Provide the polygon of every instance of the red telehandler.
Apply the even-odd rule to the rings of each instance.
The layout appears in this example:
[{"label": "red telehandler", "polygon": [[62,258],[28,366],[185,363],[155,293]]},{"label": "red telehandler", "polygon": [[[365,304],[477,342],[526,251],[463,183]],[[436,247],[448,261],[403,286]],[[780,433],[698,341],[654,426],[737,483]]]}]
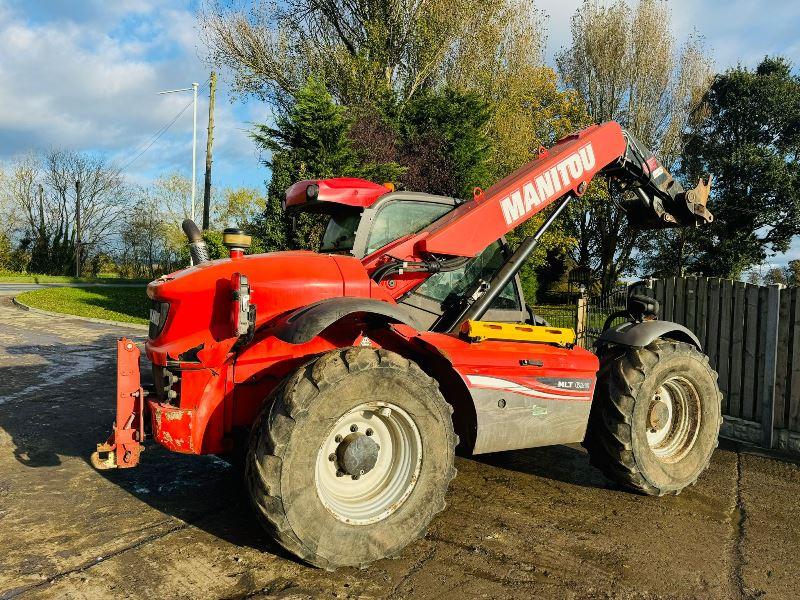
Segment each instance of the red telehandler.
[{"label": "red telehandler", "polygon": [[[117,412],[113,433],[91,457],[97,469],[135,467],[146,436],[175,452],[243,457],[246,485],[260,521],[279,544],[302,559],[319,567],[362,566],[396,553],[423,533],[433,516],[445,507],[444,495],[455,474],[454,453],[475,454],[583,441],[594,464],[626,488],[649,495],[677,494],[708,466],[721,424],[721,399],[715,375],[694,334],[680,325],[656,319],[657,303],[645,296],[630,295],[624,323],[604,330],[593,353],[575,344],[575,331],[550,327],[526,308],[517,274],[545,230],[596,175],[604,175],[632,193],[620,204],[633,224],[648,229],[705,224],[713,219],[706,207],[710,182],[685,191],[646,148],[616,123],[608,121],[562,139],[536,159],[468,201],[404,191],[358,179],[342,178],[296,182],[286,193],[285,209],[329,216],[320,252],[294,251],[245,256],[250,238],[235,229],[224,234],[231,258],[210,261],[196,224],[185,221],[194,266],[154,280],[146,289],[152,305],[146,353],[152,365],[154,385],[148,389],[140,381],[138,348],[126,338],[118,341]],[[547,207],[551,209],[539,230],[511,252],[502,236]]]}]

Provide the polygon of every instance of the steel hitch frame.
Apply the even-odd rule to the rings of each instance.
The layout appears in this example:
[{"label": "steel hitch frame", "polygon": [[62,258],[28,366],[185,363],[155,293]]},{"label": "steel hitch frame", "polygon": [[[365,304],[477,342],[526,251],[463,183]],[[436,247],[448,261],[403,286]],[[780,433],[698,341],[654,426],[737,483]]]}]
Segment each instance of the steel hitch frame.
[{"label": "steel hitch frame", "polygon": [[112,433],[104,443],[97,444],[97,449],[90,457],[91,464],[98,470],[107,470],[117,468],[130,468],[138,465],[143,447],[142,443],[145,437],[144,424],[145,397],[147,393],[142,387],[140,381],[139,359],[141,352],[134,342],[125,338],[117,340],[117,411]]}]

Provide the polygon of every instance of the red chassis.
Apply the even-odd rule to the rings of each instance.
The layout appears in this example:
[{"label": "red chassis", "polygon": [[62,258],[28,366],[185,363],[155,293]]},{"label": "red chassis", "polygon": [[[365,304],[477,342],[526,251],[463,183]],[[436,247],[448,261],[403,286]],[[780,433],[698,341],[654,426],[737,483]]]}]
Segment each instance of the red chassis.
[{"label": "red chassis", "polygon": [[[246,256],[232,251],[231,258],[205,262],[150,282],[146,292],[152,300],[151,329],[145,348],[156,382],[147,399],[139,381],[138,351],[124,338],[118,345],[117,414],[113,434],[92,458],[98,468],[135,467],[148,418],[156,442],[178,453],[223,454],[234,452],[238,432],[248,430],[273,390],[284,378],[310,359],[337,348],[362,345],[390,350],[412,359],[438,381],[446,400],[454,407],[456,428],[467,450],[476,453],[580,441],[584,437],[598,366],[596,355],[572,345],[487,340],[475,343],[452,333],[413,326],[392,313],[398,302],[432,275],[419,266],[441,258],[475,257],[497,239],[560,198],[582,195],[590,181],[600,172],[611,175],[628,168],[629,136],[615,123],[604,123],[559,140],[550,150],[541,150],[538,158],[422,229],[398,238],[360,257],[299,251]],[[382,186],[354,178],[299,182],[287,191],[287,207],[335,205],[352,209],[367,209],[391,191]],[[644,168],[651,203],[645,216],[657,215],[664,227],[677,220],[711,220],[702,197],[670,205],[675,183],[651,155],[644,157],[638,177]],[[305,337],[297,332],[298,323],[314,321],[314,308],[340,298],[335,319],[324,320]],[[242,301],[246,297],[251,324],[241,334]],[[375,277],[376,271],[397,264],[390,277]]]}]

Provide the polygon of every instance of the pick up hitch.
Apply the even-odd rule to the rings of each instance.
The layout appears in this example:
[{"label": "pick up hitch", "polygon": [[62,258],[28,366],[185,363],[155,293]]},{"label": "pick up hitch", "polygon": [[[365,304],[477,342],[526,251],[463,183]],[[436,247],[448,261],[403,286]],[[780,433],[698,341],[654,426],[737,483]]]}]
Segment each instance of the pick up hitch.
[{"label": "pick up hitch", "polygon": [[142,442],[145,436],[144,429],[144,411],[146,391],[140,385],[139,357],[141,353],[135,343],[123,337],[117,341],[117,411],[112,433],[104,443],[97,444],[97,450],[91,454],[91,464],[98,470],[133,467],[138,464],[143,447]]}]

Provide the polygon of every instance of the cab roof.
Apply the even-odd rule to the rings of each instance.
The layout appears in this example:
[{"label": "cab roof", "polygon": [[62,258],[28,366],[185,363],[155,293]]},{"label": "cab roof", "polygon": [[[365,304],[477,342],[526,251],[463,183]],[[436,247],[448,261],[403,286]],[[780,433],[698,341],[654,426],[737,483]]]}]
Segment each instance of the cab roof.
[{"label": "cab roof", "polygon": [[284,204],[284,210],[295,209],[320,203],[330,203],[357,208],[369,208],[378,198],[394,190],[388,185],[383,185],[357,178],[336,178],[309,180],[303,180],[296,183],[287,189]]}]

